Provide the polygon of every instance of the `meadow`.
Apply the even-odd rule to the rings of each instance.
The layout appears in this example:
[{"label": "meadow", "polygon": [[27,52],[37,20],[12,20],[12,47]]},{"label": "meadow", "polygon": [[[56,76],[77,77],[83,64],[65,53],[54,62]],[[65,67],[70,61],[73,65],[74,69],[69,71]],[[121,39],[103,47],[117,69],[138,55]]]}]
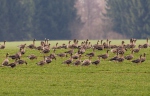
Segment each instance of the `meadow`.
[{"label": "meadow", "polygon": [[[62,58],[58,57],[49,64],[45,64],[44,66],[38,66],[36,63],[42,60],[44,55],[39,52],[38,50],[26,48],[26,53],[20,58],[26,60],[28,64],[18,65],[14,68],[6,67],[0,67],[0,95],[3,96],[149,96],[150,94],[150,48],[141,49],[139,53],[134,53],[134,59],[138,59],[140,54],[146,53],[146,61],[142,63],[138,64],[125,60],[119,63],[111,62],[108,60],[116,54],[109,52],[109,58],[105,60],[101,60],[100,64],[97,66],[93,65],[85,66],[78,66],[72,65],[68,66],[61,63],[70,57]],[[19,49],[17,46],[26,43],[27,45],[32,44],[32,41],[15,41],[11,42],[7,41],[5,49],[0,49],[0,62],[2,62],[5,58],[6,53],[13,54],[17,53]],[[60,46],[63,42],[64,43],[68,44],[68,40],[58,40],[54,41],[49,41],[51,47],[54,46],[58,42]],[[34,54],[38,56],[37,60],[30,60],[26,57],[31,54]],[[112,40],[111,44],[115,44],[120,45],[122,40]],[[96,55],[102,54],[106,53],[106,49],[101,51],[97,50],[95,51]],[[55,54],[63,52],[70,49],[57,49]],[[146,43],[146,40],[137,40],[137,45]],[[97,40],[90,40],[92,44],[96,44]],[[130,55],[130,48],[124,55]],[[35,44],[36,46],[40,45],[40,41],[36,41]],[[92,49],[87,49],[86,53],[92,52]],[[127,45],[129,42],[129,40],[124,40]],[[9,58],[9,62],[14,62],[14,61]],[[89,58],[85,56],[81,59]],[[95,56],[92,61],[97,59]],[[50,53],[54,52],[51,49]],[[80,40],[79,43],[80,44],[82,40]],[[0,44],[4,44],[1,41]]]}]

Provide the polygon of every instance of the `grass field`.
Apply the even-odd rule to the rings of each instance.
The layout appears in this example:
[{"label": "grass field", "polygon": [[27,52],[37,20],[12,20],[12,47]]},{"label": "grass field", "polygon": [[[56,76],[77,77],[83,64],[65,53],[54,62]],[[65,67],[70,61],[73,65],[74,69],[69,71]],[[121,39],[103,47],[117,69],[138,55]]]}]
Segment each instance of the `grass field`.
[{"label": "grass field", "polygon": [[[61,59],[58,56],[56,62],[55,59],[52,63],[41,66],[35,64],[43,59],[43,55],[37,50],[26,49],[26,52],[21,58],[27,61],[29,63],[26,65],[18,65],[14,68],[6,67],[0,67],[0,84],[1,88],[0,93],[1,96],[149,96],[150,94],[150,48],[146,49],[142,49],[139,53],[134,54],[134,59],[139,58],[139,55],[145,52],[147,57],[145,62],[139,64],[135,64],[130,61],[125,60],[125,61],[121,63],[109,62],[109,58],[115,56],[112,52],[109,53],[110,57],[106,60],[101,60],[101,63],[97,66],[93,65],[87,66],[76,66],[72,65],[68,66],[64,64],[60,64],[69,57]],[[0,62],[3,62],[6,53],[13,54],[17,53],[19,49],[17,46],[25,43],[28,45],[32,43],[32,41],[22,41],[18,42],[14,41],[15,42],[6,42],[6,48],[0,50]],[[56,42],[59,42],[58,46],[64,43],[68,44],[68,40],[58,41],[49,41],[51,47],[55,45]],[[34,54],[38,56],[38,60],[30,60],[26,57],[31,54]],[[120,45],[122,40],[112,40],[112,44]],[[146,40],[137,40],[137,45],[146,43]],[[100,51],[96,50],[96,55],[106,53],[106,50]],[[56,49],[56,54],[67,50],[69,49]],[[90,40],[92,44],[96,44],[97,40]],[[40,41],[36,41],[35,43],[37,46],[40,45]],[[126,55],[130,54],[130,49],[124,54]],[[85,52],[87,53],[92,51],[92,49],[89,49]],[[124,40],[126,45],[130,40]],[[14,62],[14,60],[9,59],[9,62]],[[97,59],[96,57],[91,59],[92,61]],[[0,42],[1,45],[4,42]],[[81,58],[86,59],[87,57]]]}]

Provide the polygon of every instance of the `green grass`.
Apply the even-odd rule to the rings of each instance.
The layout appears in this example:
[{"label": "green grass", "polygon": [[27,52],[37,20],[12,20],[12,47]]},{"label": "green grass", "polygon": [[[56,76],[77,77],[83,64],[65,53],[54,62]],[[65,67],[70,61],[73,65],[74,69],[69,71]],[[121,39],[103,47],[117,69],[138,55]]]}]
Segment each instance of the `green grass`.
[{"label": "green grass", "polygon": [[[108,60],[101,60],[101,64],[97,66],[92,65],[88,66],[73,66],[75,65],[68,66],[64,64],[60,63],[68,58],[59,59],[61,58],[57,57],[57,60],[49,64],[42,66],[37,66],[36,63],[42,60],[43,56],[40,52],[36,50],[26,49],[26,53],[21,57],[28,62],[28,65],[18,65],[14,68],[4,67],[0,67],[0,81],[1,89],[0,94],[3,96],[149,96],[150,94],[150,48],[145,49],[141,49],[140,53],[134,54],[134,60],[146,51],[147,57],[146,61],[141,64],[134,64],[126,60],[122,63],[109,62]],[[0,51],[0,63],[5,59],[5,55],[8,51],[10,54],[14,54],[19,51],[18,45],[26,43],[28,45],[32,43],[32,41],[22,41],[18,42],[6,42],[6,49]],[[38,59],[32,61],[25,57],[31,54],[36,54],[38,57]],[[69,42],[64,40],[62,41],[50,41],[51,47],[55,45],[56,42],[59,42],[58,46],[63,43],[67,43]],[[121,44],[121,40],[112,40],[112,44]],[[106,50],[100,51],[96,50],[96,55],[106,53]],[[146,40],[137,40],[137,45],[142,44],[146,42]],[[64,52],[67,49],[57,49],[56,53]],[[96,40],[90,40],[92,44],[96,44]],[[40,41],[36,41],[36,46],[40,45]],[[130,49],[124,54],[126,55],[130,54]],[[110,58],[114,56],[114,54],[110,52]],[[129,40],[125,40],[125,44],[129,43]],[[86,53],[93,51],[88,49]],[[14,60],[9,59],[12,63]],[[92,61],[96,59],[96,58],[92,58]],[[85,57],[81,59],[85,59]]]}]

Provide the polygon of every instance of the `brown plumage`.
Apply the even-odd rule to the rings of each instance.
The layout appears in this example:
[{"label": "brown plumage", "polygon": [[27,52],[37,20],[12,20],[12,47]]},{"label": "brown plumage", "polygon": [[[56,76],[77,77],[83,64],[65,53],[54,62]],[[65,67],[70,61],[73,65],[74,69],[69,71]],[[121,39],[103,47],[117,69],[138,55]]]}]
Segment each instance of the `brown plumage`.
[{"label": "brown plumage", "polygon": [[103,59],[107,59],[109,56],[108,52],[110,51],[108,49],[106,53],[107,54],[98,55],[98,57],[101,57]]},{"label": "brown plumage", "polygon": [[21,49],[20,48],[19,52],[13,55],[8,56],[12,59],[20,59],[22,55],[21,53]]},{"label": "brown plumage", "polygon": [[8,56],[9,54],[10,53],[6,53],[6,57],[4,61],[2,62],[2,66],[8,66],[9,62]]},{"label": "brown plumage", "polygon": [[95,49],[94,47],[93,50],[91,53],[88,53],[84,56],[89,56],[94,57],[95,55],[94,51]]},{"label": "brown plumage", "polygon": [[12,63],[8,64],[8,66],[10,66],[12,68],[16,67],[17,63],[18,63],[17,60],[17,59]]},{"label": "brown plumage", "polygon": [[44,66],[42,65],[46,64],[45,55],[44,58],[43,56],[44,60],[42,60],[36,63],[37,65]]},{"label": "brown plumage", "polygon": [[37,58],[38,57],[33,54],[29,55],[28,57],[30,60],[37,59]]},{"label": "brown plumage", "polygon": [[34,43],[27,46],[27,47],[31,49],[35,49],[36,48],[35,43],[36,39],[34,39],[33,42]]},{"label": "brown plumage", "polygon": [[88,58],[90,59],[86,59],[82,62],[82,66],[89,66],[91,63],[91,57]]},{"label": "brown plumage", "polygon": [[5,49],[5,42],[7,41],[4,41],[4,44],[0,45],[0,49]]},{"label": "brown plumage", "polygon": [[131,49],[136,53],[138,53],[140,51],[141,47],[141,45],[139,45],[138,48]]},{"label": "brown plumage", "polygon": [[141,59],[142,55],[140,55],[140,58],[133,60],[130,62],[137,63],[141,63]]},{"label": "brown plumage", "polygon": [[100,65],[100,57],[98,57],[98,59],[92,62],[91,63],[97,66],[99,63]]},{"label": "brown plumage", "polygon": [[81,64],[82,63],[81,60],[81,55],[80,53],[78,60],[76,60],[73,64],[77,66]]},{"label": "brown plumage", "polygon": [[144,52],[143,57],[141,57],[141,62],[145,62],[146,58],[146,52],[145,54]]},{"label": "brown plumage", "polygon": [[17,63],[20,64],[26,64],[27,66],[27,62],[24,60],[19,59],[18,61],[17,59]]},{"label": "brown plumage", "polygon": [[149,46],[148,42],[148,38],[147,37],[146,42],[147,43],[143,44],[143,48],[148,48]]},{"label": "brown plumage", "polygon": [[133,52],[135,51],[132,50],[130,55],[126,56],[125,57],[126,60],[132,60],[134,56],[133,57]]},{"label": "brown plumage", "polygon": [[22,44],[17,47],[22,48],[24,49],[26,45],[26,43],[24,44]]},{"label": "brown plumage", "polygon": [[69,59],[64,61],[64,62],[61,63],[63,64],[67,64],[69,66],[72,62],[73,61],[72,54],[71,54]]}]

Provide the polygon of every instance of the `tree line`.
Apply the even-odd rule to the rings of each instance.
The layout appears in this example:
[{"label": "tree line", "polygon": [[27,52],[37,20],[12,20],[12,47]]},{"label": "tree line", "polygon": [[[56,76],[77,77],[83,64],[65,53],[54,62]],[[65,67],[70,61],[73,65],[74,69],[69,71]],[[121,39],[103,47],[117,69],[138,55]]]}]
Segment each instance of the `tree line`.
[{"label": "tree line", "polygon": [[107,2],[107,14],[104,14],[107,16],[111,18],[113,23],[113,30],[124,35],[128,38],[145,38],[150,37],[150,0],[106,0]]},{"label": "tree line", "polygon": [[70,39],[71,35],[70,29],[69,28],[72,22],[79,21],[79,19],[77,15],[76,14],[77,11],[75,7],[74,7],[76,0],[0,0],[0,41],[5,40],[30,40],[34,38],[39,39],[49,38],[50,39]]}]

